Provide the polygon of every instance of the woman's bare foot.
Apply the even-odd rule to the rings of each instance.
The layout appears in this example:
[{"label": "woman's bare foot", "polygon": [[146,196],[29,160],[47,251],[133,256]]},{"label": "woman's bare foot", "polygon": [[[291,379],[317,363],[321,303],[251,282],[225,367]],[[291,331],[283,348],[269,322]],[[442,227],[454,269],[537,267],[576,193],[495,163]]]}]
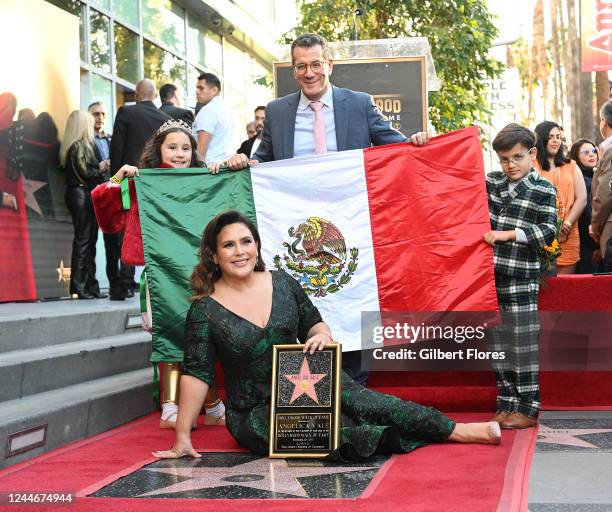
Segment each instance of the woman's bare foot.
[{"label": "woman's bare foot", "polygon": [[450,442],[451,441],[462,443],[473,443],[499,445],[501,442],[501,432],[499,424],[493,421],[494,422],[468,423],[457,423],[454,430],[449,437]]},{"label": "woman's bare foot", "polygon": [[162,459],[172,459],[179,458],[187,456],[194,458],[201,458],[201,454],[194,450],[190,444],[181,445],[175,444],[170,450],[158,451],[151,453],[156,457]]}]

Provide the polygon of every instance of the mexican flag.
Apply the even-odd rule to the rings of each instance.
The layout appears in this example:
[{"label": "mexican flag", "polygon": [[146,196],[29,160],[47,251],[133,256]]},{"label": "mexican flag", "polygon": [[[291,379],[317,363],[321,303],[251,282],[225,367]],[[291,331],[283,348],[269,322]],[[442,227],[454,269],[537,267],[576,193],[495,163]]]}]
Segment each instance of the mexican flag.
[{"label": "mexican flag", "polygon": [[152,361],[181,361],[184,321],[189,305],[189,277],[194,267],[203,230],[212,217],[225,210],[238,209],[256,222],[262,239],[262,251],[266,268],[287,272],[301,284],[346,350],[360,349],[362,312],[497,311],[492,249],[483,242],[483,234],[490,229],[479,129],[472,127],[437,137],[423,147],[399,144],[265,163],[243,171],[223,171],[215,176],[202,169],[158,169],[142,171],[136,181],[148,281],[152,299],[154,339],[163,342],[164,349],[154,351]]}]

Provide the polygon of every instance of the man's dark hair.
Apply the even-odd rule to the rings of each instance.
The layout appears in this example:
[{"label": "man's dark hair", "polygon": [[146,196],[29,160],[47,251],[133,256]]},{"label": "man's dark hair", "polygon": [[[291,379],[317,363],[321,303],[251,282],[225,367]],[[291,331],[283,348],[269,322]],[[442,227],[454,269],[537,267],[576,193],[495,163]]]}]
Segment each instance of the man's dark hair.
[{"label": "man's dark hair", "polygon": [[[534,130],[537,138],[536,143],[537,153],[536,157],[541,167],[541,169],[546,171],[550,170],[550,165],[547,150],[550,132],[555,128],[561,130],[561,126],[556,123],[551,121],[543,121],[536,126]],[[554,165],[558,167],[570,161],[565,155],[565,147],[562,143],[554,157]]]},{"label": "man's dark hair", "polygon": [[293,55],[295,47],[306,48],[310,48],[318,45],[322,47],[322,54],[325,59],[330,59],[330,50],[326,39],[319,35],[314,33],[308,33],[299,36],[294,40],[291,46],[292,63],[294,63],[294,59]]},{"label": "man's dark hair", "polygon": [[167,101],[169,101],[174,95],[177,89],[177,87],[173,84],[165,84],[160,88],[159,92],[160,98],[162,102]]},{"label": "man's dark hair", "polygon": [[609,102],[604,103],[601,108],[600,111],[600,116],[602,120],[603,118],[608,126],[608,127],[612,128],[612,101],[607,101]]},{"label": "man's dark hair", "polygon": [[259,105],[261,106],[257,106],[254,110],[254,113],[258,112],[256,111],[264,110],[264,112],[266,108],[267,107]]},{"label": "man's dark hair", "polygon": [[205,72],[206,73],[203,73],[198,76],[198,80],[202,80],[206,81],[207,85],[210,87],[217,87],[220,93],[221,89],[221,83],[218,77],[214,74]]},{"label": "man's dark hair", "polygon": [[87,109],[88,111],[97,106],[103,106],[103,105],[102,101],[94,101],[89,105]]},{"label": "man's dark hair", "polygon": [[515,123],[511,123],[504,127],[496,136],[492,144],[494,151],[507,151],[513,148],[516,144],[520,144],[529,150],[536,145],[536,136],[531,130],[521,125]]}]

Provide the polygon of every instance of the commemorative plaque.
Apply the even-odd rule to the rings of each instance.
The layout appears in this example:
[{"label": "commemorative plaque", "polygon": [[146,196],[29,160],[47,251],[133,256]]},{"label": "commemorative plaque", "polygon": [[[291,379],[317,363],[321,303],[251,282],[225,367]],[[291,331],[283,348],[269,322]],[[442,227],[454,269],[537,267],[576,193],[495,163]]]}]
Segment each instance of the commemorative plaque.
[{"label": "commemorative plaque", "polygon": [[311,354],[303,352],[303,345],[274,345],[273,350],[273,366],[271,400],[269,457],[274,458],[319,458],[327,455],[339,445],[340,406],[341,349],[339,344],[329,344],[322,350]]}]

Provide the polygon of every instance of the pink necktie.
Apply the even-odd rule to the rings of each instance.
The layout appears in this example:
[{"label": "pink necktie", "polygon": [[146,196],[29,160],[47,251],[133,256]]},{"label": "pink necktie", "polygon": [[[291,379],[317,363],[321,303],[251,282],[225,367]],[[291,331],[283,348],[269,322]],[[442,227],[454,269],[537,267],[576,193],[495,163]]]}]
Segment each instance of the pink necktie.
[{"label": "pink necktie", "polygon": [[310,108],[315,112],[314,133],[314,138],[315,154],[323,154],[327,152],[326,138],[324,118],[322,111],[323,105],[322,101],[315,101],[310,103]]}]

